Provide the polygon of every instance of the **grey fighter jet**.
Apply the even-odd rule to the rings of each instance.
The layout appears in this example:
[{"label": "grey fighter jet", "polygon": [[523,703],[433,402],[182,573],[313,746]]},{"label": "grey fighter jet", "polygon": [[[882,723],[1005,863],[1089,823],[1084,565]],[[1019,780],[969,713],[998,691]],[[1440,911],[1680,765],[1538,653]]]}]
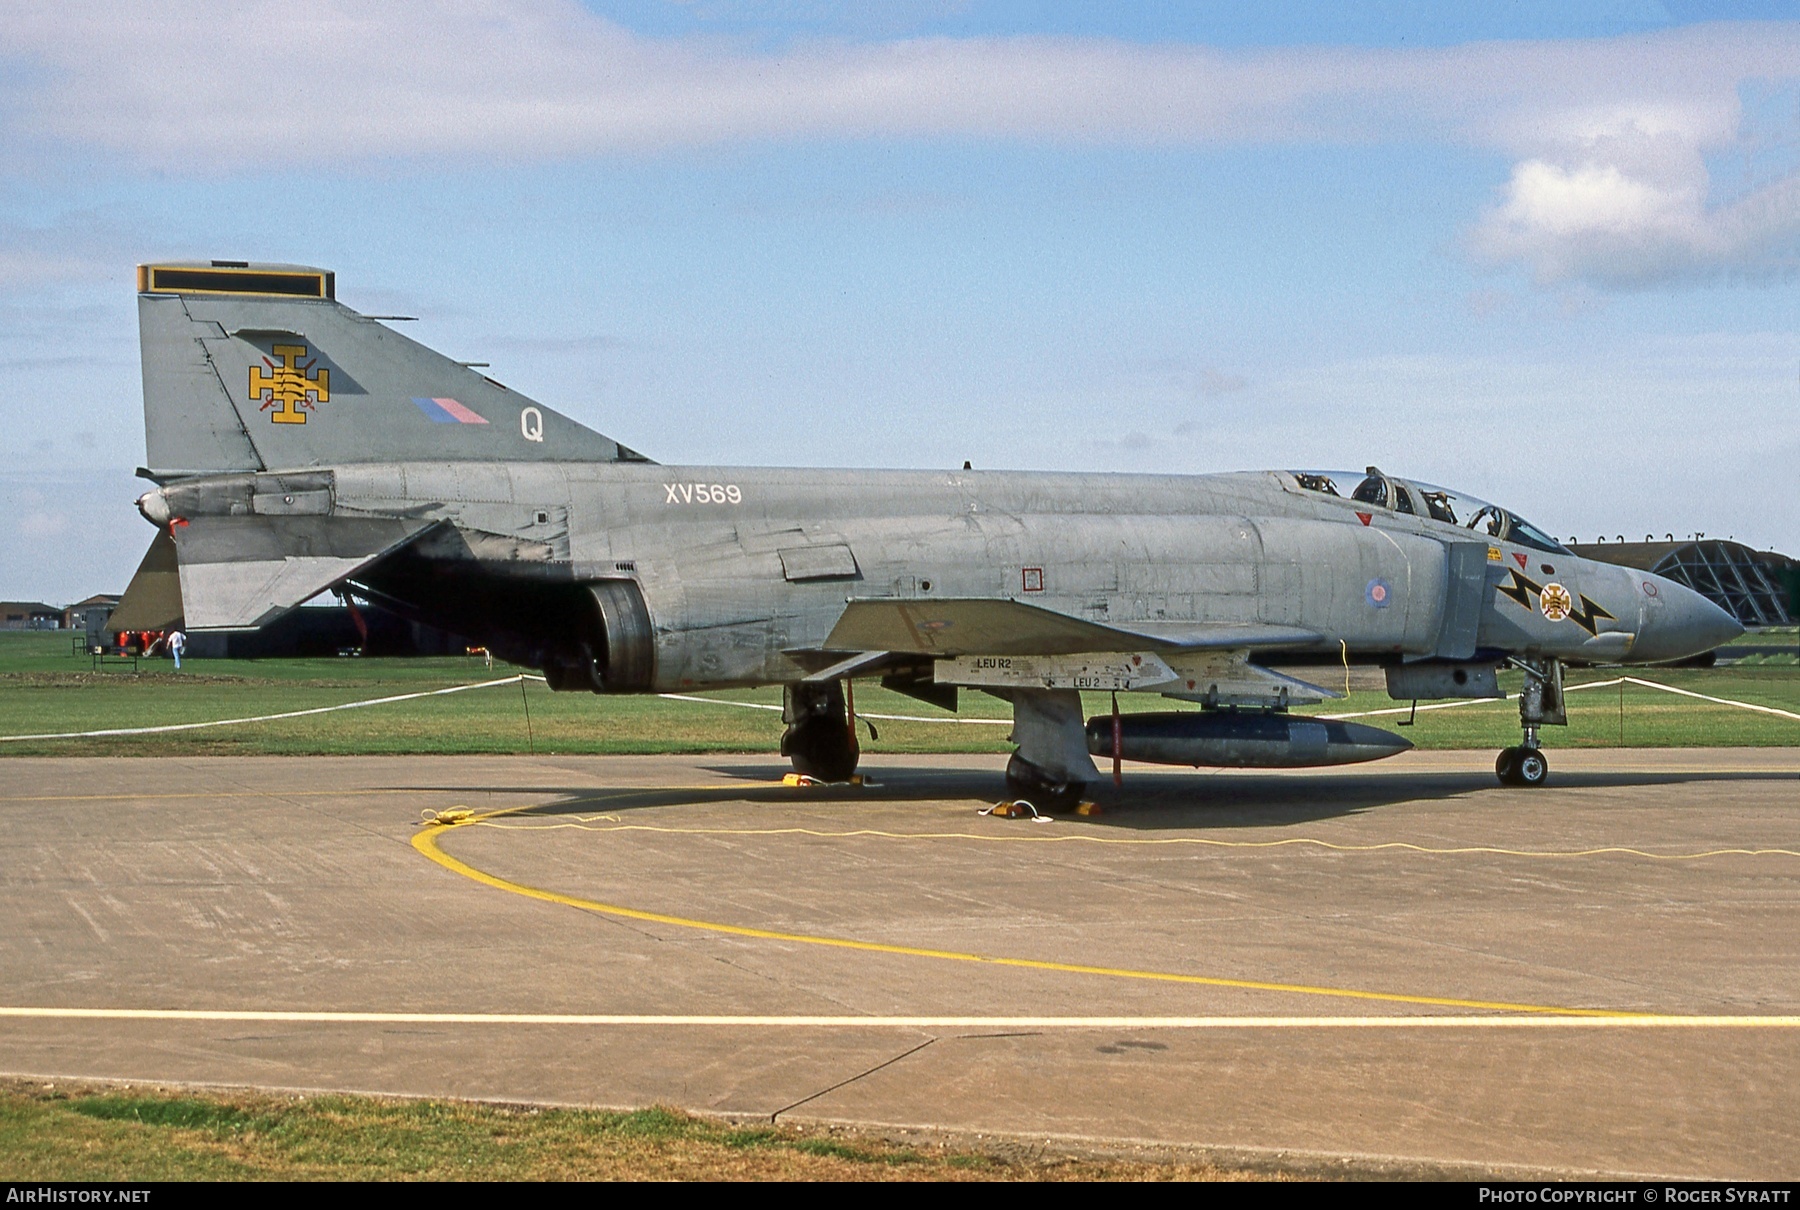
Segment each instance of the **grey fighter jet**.
[{"label": "grey fighter jet", "polygon": [[[1099,774],[1097,756],[1199,766],[1292,767],[1371,760],[1412,746],[1389,730],[1289,713],[1336,694],[1281,671],[1324,661],[1380,665],[1394,699],[1498,697],[1497,669],[1521,669],[1523,742],[1498,756],[1501,782],[1535,787],[1548,776],[1538,728],[1564,722],[1562,663],[1660,662],[1702,653],[1741,632],[1729,615],[1689,589],[1646,572],[1580,559],[1516,513],[1452,490],[1384,475],[1281,470],[1196,476],[664,466],[337,302],[332,272],[299,266],[220,262],[142,265],[138,269],[149,490],[137,504],[159,532],[124,604],[142,610],[164,585],[162,612],[196,632],[255,629],[331,589],[467,637],[514,664],[541,670],[552,689],[612,694],[783,685],[786,754],[800,773],[831,782],[851,776],[860,752],[843,685],[858,676],[954,710],[962,688],[994,693],[1014,706],[1008,793],[1043,810],[1068,809]],[[1157,693],[1185,707],[1084,718],[1081,691]]]}]

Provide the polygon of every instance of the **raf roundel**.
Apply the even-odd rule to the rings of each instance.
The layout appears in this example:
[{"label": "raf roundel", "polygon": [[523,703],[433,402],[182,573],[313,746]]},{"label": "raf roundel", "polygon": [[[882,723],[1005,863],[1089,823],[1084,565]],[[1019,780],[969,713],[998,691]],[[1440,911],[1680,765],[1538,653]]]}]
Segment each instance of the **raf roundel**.
[{"label": "raf roundel", "polygon": [[1385,579],[1377,578],[1372,580],[1367,584],[1365,592],[1366,599],[1370,606],[1379,609],[1387,608],[1391,598],[1391,588]]}]

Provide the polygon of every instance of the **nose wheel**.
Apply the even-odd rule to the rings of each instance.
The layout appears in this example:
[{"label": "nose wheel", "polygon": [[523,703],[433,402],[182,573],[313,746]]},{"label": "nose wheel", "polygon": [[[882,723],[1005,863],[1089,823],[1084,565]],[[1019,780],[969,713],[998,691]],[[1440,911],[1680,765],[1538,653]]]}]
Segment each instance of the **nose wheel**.
[{"label": "nose wheel", "polygon": [[1497,776],[1503,785],[1533,788],[1544,784],[1548,775],[1548,764],[1546,756],[1540,749],[1520,746],[1503,749],[1497,759],[1495,768]]}]

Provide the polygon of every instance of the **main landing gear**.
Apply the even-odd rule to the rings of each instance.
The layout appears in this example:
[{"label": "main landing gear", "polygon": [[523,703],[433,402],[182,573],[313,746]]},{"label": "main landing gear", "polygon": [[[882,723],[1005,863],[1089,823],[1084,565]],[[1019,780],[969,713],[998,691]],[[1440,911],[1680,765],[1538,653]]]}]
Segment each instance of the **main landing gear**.
[{"label": "main landing gear", "polygon": [[[1085,720],[1078,691],[1021,689],[999,691],[1014,704],[1013,740],[1018,746],[1005,771],[1008,802],[1028,802],[1034,811],[1046,814],[1071,811],[1080,806],[1083,788],[1098,775],[1086,745]],[[787,684],[784,691],[783,718],[787,726],[780,743],[780,753],[790,759],[796,773],[825,782],[848,782],[858,766],[860,750],[843,682]]]},{"label": "main landing gear", "polygon": [[1053,814],[1073,811],[1080,804],[1085,783],[1077,780],[1058,779],[1016,753],[1009,760],[1006,770],[1006,792],[1009,801],[1023,801],[1031,804],[1036,810],[1045,814]]},{"label": "main landing gear", "polygon": [[1023,801],[1044,814],[1072,811],[1080,805],[1084,786],[1099,777],[1087,748],[1085,722],[1079,691],[1071,690],[1018,689],[1005,691],[1014,706],[1013,740],[1018,746],[1006,769],[1007,794],[1010,801]]},{"label": "main landing gear", "polygon": [[855,772],[860,756],[860,750],[852,721],[849,716],[841,682],[804,683],[786,685],[782,719],[788,724],[780,742],[780,753],[790,758],[796,772],[826,782],[847,782]]},{"label": "main landing gear", "polygon": [[1544,725],[1566,725],[1567,717],[1563,699],[1562,668],[1560,661],[1552,659],[1514,659],[1510,661],[1526,674],[1519,700],[1520,718],[1523,735],[1522,745],[1504,749],[1499,753],[1495,767],[1500,782],[1506,786],[1535,787],[1545,784],[1549,770],[1548,761],[1539,744],[1539,728]]}]

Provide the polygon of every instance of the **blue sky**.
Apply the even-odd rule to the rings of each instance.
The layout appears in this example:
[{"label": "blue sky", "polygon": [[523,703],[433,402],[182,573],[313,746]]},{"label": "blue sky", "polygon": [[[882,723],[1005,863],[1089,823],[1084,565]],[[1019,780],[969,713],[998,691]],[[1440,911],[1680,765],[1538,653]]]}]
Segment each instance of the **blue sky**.
[{"label": "blue sky", "polygon": [[1794,467],[1800,459],[1800,27],[1792,3],[1139,5],[901,2],[877,7],[796,2],[455,0],[380,5],[151,3],[128,10],[74,0],[0,27],[0,506],[12,523],[0,550],[0,596],[66,600],[123,586],[151,534],[131,507],[143,454],[132,266],[145,259],[231,257],[319,264],[338,270],[340,298],[366,312],[420,315],[408,332],[664,462],[1174,471],[1370,464],[1502,500],[1561,537],[1703,531],[1800,553]]}]

